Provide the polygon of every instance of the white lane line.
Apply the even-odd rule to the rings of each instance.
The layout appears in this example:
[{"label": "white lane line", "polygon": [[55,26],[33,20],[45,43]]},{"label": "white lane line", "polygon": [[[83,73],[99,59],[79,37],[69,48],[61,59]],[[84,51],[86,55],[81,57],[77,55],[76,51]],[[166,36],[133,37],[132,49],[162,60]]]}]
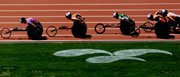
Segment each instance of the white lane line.
[{"label": "white lane line", "polygon": [[109,5],[180,5],[180,3],[75,3],[77,4],[74,3],[72,4],[0,4],[0,6],[68,6],[66,5],[71,6],[76,6],[89,5],[93,6],[94,5],[99,5],[97,6],[102,5],[100,6]]},{"label": "white lane line", "polygon": [[[27,17],[32,17],[43,18],[47,18],[45,17],[50,18],[64,18],[66,16],[0,16],[0,18],[14,18]],[[95,15],[97,16],[82,16],[85,17],[89,17],[89,18],[93,17],[91,18],[96,17],[104,17],[102,18],[106,17],[110,17],[113,18],[113,16],[111,15],[107,15],[101,16]],[[147,17],[147,15],[127,15],[130,17]]]},{"label": "white lane line", "polygon": [[[119,30],[119,28],[106,28],[106,30],[109,29],[114,29],[112,30],[116,29]],[[93,30],[94,30],[94,28],[88,28],[86,29]],[[15,28],[10,28],[8,29],[13,30]],[[46,30],[48,28],[43,28],[43,30]],[[62,29],[63,30],[67,31],[66,30],[68,29]],[[21,29],[26,29],[24,28],[18,28]],[[57,29],[59,26],[58,27],[55,26]],[[0,31],[2,29],[1,27]],[[6,28],[7,28],[7,27],[6,26]],[[60,30],[61,30],[61,29],[60,29]]]},{"label": "white lane line", "polygon": [[[120,34],[114,34],[116,33],[112,34],[114,33],[110,34],[109,34],[103,33],[105,34],[89,34],[93,36],[91,37],[95,36],[99,36],[100,37],[105,36],[103,37],[110,36],[123,36],[132,37],[129,35],[125,35],[118,33]],[[74,36],[71,34],[60,34],[62,35],[58,34],[54,37],[62,36],[63,37],[69,36],[69,37],[73,36],[72,37]],[[18,34],[18,35],[13,34],[10,36],[19,37],[23,37],[28,35],[21,34],[23,35]],[[144,36],[155,36],[155,32],[154,34],[140,34],[140,36],[139,37]],[[180,34],[170,34],[173,35],[179,36]],[[41,36],[49,36],[45,34],[44,34]],[[137,37],[137,38],[138,38],[138,37]]]},{"label": "white lane line", "polygon": [[[108,11],[112,12],[113,11],[152,11],[163,10],[161,9],[87,9],[89,10],[85,9],[71,10],[60,10],[56,9],[58,10],[0,10],[0,12],[66,12],[73,11],[86,12],[101,12]],[[180,11],[180,9],[168,9],[166,10],[173,11]]]},{"label": "white lane line", "polygon": [[115,43],[120,42],[179,42],[180,40],[180,39],[174,39],[176,40],[172,39],[152,39],[146,40],[148,39],[135,40],[131,39],[121,40],[123,39],[119,40],[116,39],[112,40],[114,39],[108,40],[101,39],[97,40],[86,40],[82,39],[84,40],[0,40],[0,43],[65,43],[80,42],[117,42]]},{"label": "white lane line", "polygon": [[[101,36],[99,37],[104,36],[106,37],[107,36],[125,36],[127,35],[119,34],[90,34],[93,36]],[[73,35],[71,34],[65,34],[59,35],[59,34],[54,37],[61,37],[59,36],[66,37],[73,37]],[[16,34],[13,35],[12,33],[11,37],[23,37],[28,35],[22,35],[24,34],[20,35],[14,35]],[[152,35],[150,36],[154,35],[155,37],[155,34],[143,34],[140,36],[149,36]],[[47,35],[41,35],[44,36],[49,36]],[[4,36],[6,36],[5,34]]]},{"label": "white lane line", "polygon": [[[72,24],[74,22],[40,22],[43,24]],[[85,22],[87,23],[91,23],[89,24],[94,23],[118,23],[120,22],[108,21],[95,21],[93,22]],[[0,22],[0,24],[20,24],[20,22]],[[143,23],[147,21],[145,21],[135,21],[135,23]]]}]

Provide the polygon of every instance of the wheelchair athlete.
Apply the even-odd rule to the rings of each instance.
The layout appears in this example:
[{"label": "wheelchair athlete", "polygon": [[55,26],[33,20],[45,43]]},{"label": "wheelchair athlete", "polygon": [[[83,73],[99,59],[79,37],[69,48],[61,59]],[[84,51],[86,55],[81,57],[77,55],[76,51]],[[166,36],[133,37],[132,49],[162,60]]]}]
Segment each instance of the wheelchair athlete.
[{"label": "wheelchair athlete", "polygon": [[173,32],[176,33],[180,33],[180,16],[171,12],[168,12],[167,16],[168,22],[172,28]]},{"label": "wheelchair athlete", "polygon": [[179,16],[171,12],[169,12],[165,9],[164,9],[160,11],[158,11],[155,13],[153,18],[155,19],[159,17],[163,18],[167,21],[172,21],[176,23],[177,22],[179,22],[175,19],[179,17]]},{"label": "wheelchair athlete", "polygon": [[171,38],[175,37],[173,36],[168,35],[170,34],[170,26],[168,22],[169,19],[170,21],[171,17],[166,16],[168,15],[168,11],[165,9],[164,9],[160,11],[157,11],[153,14],[155,15],[149,14],[147,18],[152,21],[157,21],[157,22],[154,26],[148,27],[146,28],[154,28],[155,30],[155,32],[158,38],[168,38],[173,37]]},{"label": "wheelchair athlete", "polygon": [[135,24],[134,20],[127,16],[128,15],[122,14],[118,14],[116,11],[113,15],[114,18],[119,19],[120,19],[120,29],[123,34],[128,35],[135,30]]},{"label": "wheelchair athlete", "polygon": [[72,15],[69,11],[67,14],[66,12],[66,18],[73,21],[74,22],[72,28],[71,27],[72,33],[74,36],[75,37],[80,38],[84,38],[86,36],[87,28],[86,24],[84,20],[86,18],[83,18],[80,14],[76,13]]},{"label": "wheelchair athlete", "polygon": [[[152,21],[160,21],[166,23],[167,21],[166,17],[167,15],[167,10],[163,9],[165,10],[157,11],[153,14],[155,15],[150,14],[147,16],[147,20],[148,19]],[[148,27],[144,26],[140,26],[141,28],[150,29],[155,29],[155,25]]]},{"label": "wheelchair athlete", "polygon": [[118,14],[116,11],[113,15],[114,18],[119,19],[122,21],[126,21],[130,23],[130,24],[134,24],[134,23],[133,19],[129,18],[127,15],[123,14]]},{"label": "wheelchair athlete", "polygon": [[21,23],[24,24],[28,24],[28,26],[32,26],[39,30],[44,31],[42,30],[43,28],[40,22],[33,18],[26,18],[22,17],[20,20]]},{"label": "wheelchair athlete", "polygon": [[163,10],[155,12],[155,14],[154,15],[150,14],[148,15],[148,19],[154,21],[159,21],[159,20],[163,22],[167,22],[171,25],[169,26],[173,26],[179,24],[180,24],[180,16],[171,12],[169,12],[165,9],[163,9]]},{"label": "wheelchair athlete", "polygon": [[29,38],[33,39],[37,39],[41,37],[43,32],[43,28],[40,22],[33,18],[26,18],[22,17],[20,20],[20,23],[24,24],[28,24],[27,28],[26,26],[27,33]]},{"label": "wheelchair athlete", "polygon": [[78,13],[73,14],[73,15],[69,12],[67,13],[66,14],[66,18],[73,21],[79,21],[84,22],[84,19],[86,18],[84,18]]}]

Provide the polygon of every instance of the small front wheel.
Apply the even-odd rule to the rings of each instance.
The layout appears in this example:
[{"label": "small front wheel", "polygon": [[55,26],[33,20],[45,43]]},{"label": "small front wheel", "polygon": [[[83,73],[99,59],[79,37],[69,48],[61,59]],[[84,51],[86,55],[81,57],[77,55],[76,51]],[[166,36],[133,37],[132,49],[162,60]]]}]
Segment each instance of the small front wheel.
[{"label": "small front wheel", "polygon": [[148,28],[144,28],[142,29],[146,32],[152,32],[154,24],[148,21],[146,22],[142,25]]},{"label": "small front wheel", "polygon": [[[133,37],[138,37],[140,33],[140,28],[135,27],[137,28],[131,27],[130,30],[130,35]],[[134,29],[135,29],[135,30],[134,31]]]},{"label": "small front wheel", "polygon": [[98,23],[95,27],[95,32],[99,34],[103,34],[104,33],[106,28],[105,28],[104,24],[100,23]]},{"label": "small front wheel", "polygon": [[50,37],[54,37],[57,33],[57,28],[54,26],[49,26],[46,30],[46,34]]},{"label": "small front wheel", "polygon": [[9,39],[11,36],[12,31],[8,28],[3,28],[1,31],[1,37],[5,39]]}]

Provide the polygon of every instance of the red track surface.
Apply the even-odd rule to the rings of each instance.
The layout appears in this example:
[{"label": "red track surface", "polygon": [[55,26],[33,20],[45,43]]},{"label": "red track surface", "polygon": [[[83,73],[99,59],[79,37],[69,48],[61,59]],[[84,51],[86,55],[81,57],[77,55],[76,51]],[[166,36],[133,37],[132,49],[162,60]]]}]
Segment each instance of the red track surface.
[{"label": "red track surface", "polygon": [[[153,13],[158,9],[169,9],[169,11],[178,14],[180,14],[180,1],[178,0],[155,0],[123,0],[102,0],[104,1],[98,0],[39,0],[35,1],[29,0],[3,0],[5,1],[1,1],[0,16],[0,27],[1,29],[6,27],[11,29],[15,27],[21,28],[25,28],[27,26],[19,23],[19,18],[22,17],[32,17],[38,20],[43,23],[44,31],[43,36],[45,36],[49,39],[46,40],[168,40],[170,39],[162,39],[156,38],[156,36],[154,32],[150,33],[146,33],[142,30],[140,36],[135,38],[130,36],[124,35],[122,35],[119,28],[110,28],[106,30],[104,34],[96,34],[94,30],[94,26],[98,23],[104,22],[105,24],[112,23],[114,24],[119,22],[120,21],[111,17],[114,12],[117,12],[125,14],[129,16],[133,19],[135,20],[137,26],[142,25],[145,21],[149,21],[145,18],[149,13]],[[64,16],[67,12],[75,13],[79,13],[86,18],[86,19],[88,30],[87,34],[93,36],[90,38],[84,39],[78,38],[74,38],[71,32],[71,30],[59,30],[57,36],[55,37],[48,37],[46,34],[45,30],[48,26],[53,25],[57,27],[61,25],[65,25],[69,27],[73,26],[72,25],[72,21],[66,19]],[[0,40],[29,40],[26,34],[26,32],[13,32],[11,38],[9,39],[4,39],[0,38]],[[180,40],[180,35],[176,34],[175,33],[175,38],[170,40]],[[158,5],[158,3],[162,3],[162,2],[165,4]],[[45,4],[43,5],[33,5],[35,4]],[[69,5],[71,4],[81,4],[79,5]],[[97,4],[105,4],[103,5],[95,5]],[[19,5],[21,4],[27,4],[25,5]],[[50,5],[47,4],[52,4]]]}]

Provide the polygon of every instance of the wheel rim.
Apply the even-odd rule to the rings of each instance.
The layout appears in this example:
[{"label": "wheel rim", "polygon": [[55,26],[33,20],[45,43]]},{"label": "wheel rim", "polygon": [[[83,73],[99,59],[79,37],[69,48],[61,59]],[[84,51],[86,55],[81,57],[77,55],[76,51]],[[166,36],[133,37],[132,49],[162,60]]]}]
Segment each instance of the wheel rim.
[{"label": "wheel rim", "polygon": [[[153,25],[154,24],[150,22],[146,22],[142,25],[148,27],[152,27]],[[145,32],[152,32],[153,29],[145,29],[143,28]]]},{"label": "wheel rim", "polygon": [[174,32],[178,32],[179,34],[180,30],[180,26],[174,26],[173,28]]},{"label": "wheel rim", "polygon": [[51,26],[47,28],[46,31],[46,32],[49,37],[53,37],[57,34],[57,30],[56,27],[52,26]]},{"label": "wheel rim", "polygon": [[96,25],[95,29],[96,33],[100,34],[104,33],[105,29],[105,28],[103,24],[99,24],[97,25]]},{"label": "wheel rim", "polygon": [[[134,31],[130,33],[132,37],[138,37],[140,33],[140,29],[136,27],[135,26],[135,30]],[[132,28],[133,28],[133,27],[132,26]]]},{"label": "wheel rim", "polygon": [[11,36],[11,31],[7,28],[3,28],[1,31],[1,37],[5,39],[9,39]]}]

